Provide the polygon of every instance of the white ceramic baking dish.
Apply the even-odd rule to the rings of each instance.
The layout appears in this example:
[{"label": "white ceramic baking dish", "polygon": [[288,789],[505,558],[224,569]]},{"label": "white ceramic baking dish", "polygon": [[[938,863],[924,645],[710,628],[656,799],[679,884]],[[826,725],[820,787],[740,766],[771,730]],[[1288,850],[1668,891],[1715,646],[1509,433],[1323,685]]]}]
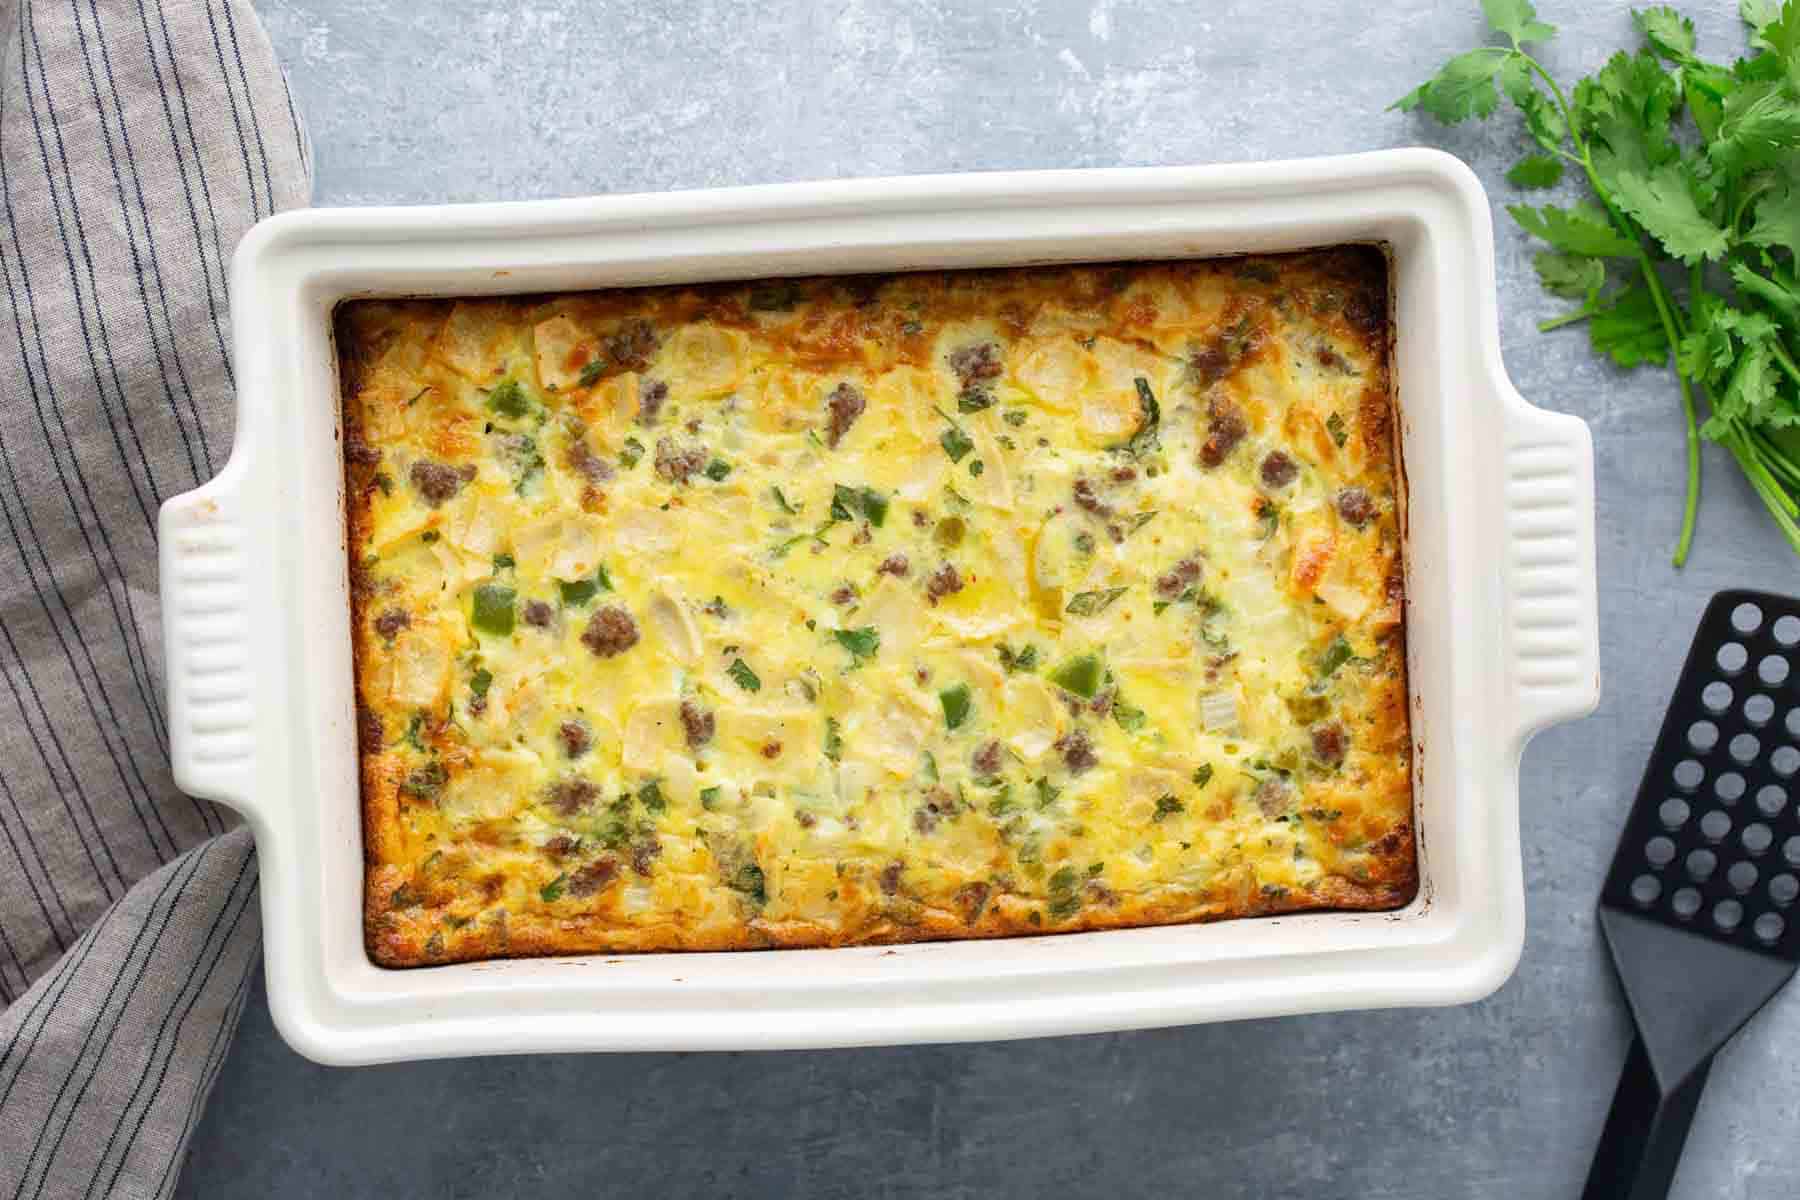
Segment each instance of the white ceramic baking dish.
[{"label": "white ceramic baking dish", "polygon": [[[1598,695],[1591,441],[1582,421],[1530,407],[1507,381],[1498,348],[1491,224],[1485,194],[1469,169],[1440,152],[1401,150],[1327,159],[1251,165],[898,178],[510,204],[294,212],[263,221],[239,245],[230,281],[239,420],[231,460],[216,479],[163,505],[160,529],[174,773],[182,789],[241,810],[260,849],[268,996],[277,1026],[298,1051],[331,1064],[523,1051],[808,1047],[1023,1037],[1363,1007],[1455,1003],[1483,997],[1510,975],[1524,938],[1516,772],[1525,739],[1547,724],[1591,711]],[[1408,641],[1422,891],[1399,913],[1331,913],[1005,940],[860,948],[498,961],[409,970],[381,970],[366,958],[337,389],[329,314],[344,297],[507,293],[783,275],[1204,256],[1379,240],[1392,252],[1401,437],[1407,478]]]}]

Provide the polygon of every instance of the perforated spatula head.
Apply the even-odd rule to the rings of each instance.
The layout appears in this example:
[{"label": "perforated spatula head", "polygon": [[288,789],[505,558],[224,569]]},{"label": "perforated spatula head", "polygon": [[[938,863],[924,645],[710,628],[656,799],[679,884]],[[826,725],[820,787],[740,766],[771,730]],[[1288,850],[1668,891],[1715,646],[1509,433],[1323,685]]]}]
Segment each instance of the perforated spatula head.
[{"label": "perforated spatula head", "polygon": [[1800,959],[1800,826],[1800,688],[1800,601],[1767,593],[1729,591],[1716,594],[1702,617],[1602,890],[1599,919],[1639,1031],[1588,1184],[1588,1197],[1664,1196],[1713,1054],[1794,974]]}]

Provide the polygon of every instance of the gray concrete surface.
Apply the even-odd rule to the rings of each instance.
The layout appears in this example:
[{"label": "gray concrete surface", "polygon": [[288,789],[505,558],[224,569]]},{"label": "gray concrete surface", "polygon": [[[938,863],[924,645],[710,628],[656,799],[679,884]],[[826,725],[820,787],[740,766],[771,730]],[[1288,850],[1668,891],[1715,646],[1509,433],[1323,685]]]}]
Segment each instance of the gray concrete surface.
[{"label": "gray concrete surface", "polygon": [[[297,1058],[273,1033],[259,987],[198,1135],[181,1196],[741,1195],[765,1197],[1191,1195],[1216,1199],[1560,1197],[1577,1194],[1625,1047],[1628,1026],[1594,927],[1593,898],[1698,611],[1712,590],[1737,584],[1796,590],[1800,569],[1721,454],[1710,450],[1700,537],[1685,572],[1666,561],[1678,525],[1681,451],[1676,391],[1665,373],[1622,374],[1597,362],[1578,331],[1539,336],[1533,325],[1554,308],[1533,282],[1528,244],[1497,209],[1505,360],[1526,397],[1586,417],[1597,440],[1605,700],[1597,716],[1538,738],[1526,754],[1522,787],[1530,934],[1518,975],[1487,1002],[1452,1010],[1367,1013],[1022,1043],[826,1053],[519,1058],[328,1071]],[[317,145],[319,204],[514,198],[892,173],[1257,159],[1429,142],[1464,156],[1502,204],[1513,194],[1501,176],[1520,144],[1509,125],[1448,131],[1382,109],[1479,32],[1475,2],[1011,0],[994,6],[930,0],[741,4],[714,2],[266,0],[261,6]],[[1697,1122],[1675,1193],[1686,1200],[1791,1200],[1800,1188],[1800,992],[1779,998],[1722,1057]],[[1632,34],[1620,0],[1539,0],[1565,33],[1547,55],[1564,74],[1590,69]],[[1729,0],[1691,1],[1707,51],[1735,54],[1742,43]]]}]

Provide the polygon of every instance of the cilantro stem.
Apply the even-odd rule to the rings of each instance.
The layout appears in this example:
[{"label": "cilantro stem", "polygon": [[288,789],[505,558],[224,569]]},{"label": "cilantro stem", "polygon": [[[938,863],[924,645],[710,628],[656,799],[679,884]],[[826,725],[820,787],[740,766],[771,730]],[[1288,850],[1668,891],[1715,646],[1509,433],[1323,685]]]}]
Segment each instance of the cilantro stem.
[{"label": "cilantro stem", "polygon": [[[1780,508],[1791,518],[1800,516],[1800,506],[1787,494],[1764,461],[1756,455],[1754,449],[1746,445],[1745,449],[1755,469],[1754,477],[1761,486],[1759,490],[1767,489],[1767,497],[1778,501]],[[1749,472],[1749,465],[1744,468]]]},{"label": "cilantro stem", "polygon": [[1756,448],[1762,458],[1789,488],[1800,487],[1800,465],[1792,461],[1767,435],[1756,429],[1750,427],[1746,432],[1747,438]]},{"label": "cilantro stem", "polygon": [[[1684,565],[1691,547],[1697,516],[1701,473],[1700,443],[1695,405],[1690,379],[1680,368],[1677,348],[1678,338],[1674,331],[1672,319],[1667,312],[1664,302],[1658,300],[1670,346],[1670,353],[1678,358],[1675,369],[1681,394],[1685,426],[1685,441],[1687,476],[1682,524],[1672,561],[1677,568]],[[1649,272],[1647,260],[1644,269]],[[1653,296],[1658,294],[1653,288]]]},{"label": "cilantro stem", "polygon": [[1634,254],[1662,324],[1670,353],[1674,358],[1685,424],[1686,484],[1682,524],[1672,561],[1677,568],[1684,565],[1690,551],[1697,518],[1701,476],[1700,438],[1695,403],[1690,379],[1682,368],[1678,350],[1683,324],[1673,309],[1664,284],[1643,246],[1640,233],[1615,207],[1610,196],[1602,188],[1585,145],[1582,150],[1586,172],[1599,199],[1633,245]]},{"label": "cilantro stem", "polygon": [[1731,452],[1793,548],[1800,553],[1800,526],[1795,525],[1794,516],[1800,516],[1800,508],[1773,477],[1766,466],[1748,443],[1741,425],[1734,421],[1730,426],[1728,434],[1721,441]]},{"label": "cilantro stem", "polygon": [[1557,82],[1532,55],[1521,50],[1514,50],[1525,63],[1527,67],[1539,76],[1549,88],[1563,119],[1566,130],[1581,154],[1580,161],[1584,168],[1588,167],[1585,143],[1579,134],[1564,93]]},{"label": "cilantro stem", "polygon": [[1595,313],[1595,308],[1589,304],[1571,312],[1558,317],[1547,319],[1539,323],[1537,327],[1540,332],[1547,332],[1588,319]]},{"label": "cilantro stem", "polygon": [[1531,71],[1544,81],[1557,105],[1590,185],[1616,227],[1631,241],[1635,257],[1661,321],[1671,354],[1676,354],[1675,369],[1681,393],[1685,427],[1687,477],[1682,525],[1672,560],[1677,567],[1684,565],[1691,547],[1697,517],[1701,465],[1698,423],[1690,381],[1681,368],[1677,349],[1682,325],[1673,311],[1663,283],[1642,243],[1640,231],[1619,212],[1595,170],[1589,147],[1574,118],[1564,92],[1553,76],[1529,54],[1516,50]]},{"label": "cilantro stem", "polygon": [[1764,178],[1755,180],[1746,188],[1733,207],[1731,222],[1729,228],[1734,235],[1740,229],[1745,213],[1753,202],[1773,184],[1772,180]]},{"label": "cilantro stem", "polygon": [[1771,338],[1768,343],[1773,357],[1776,362],[1796,383],[1800,383],[1800,368],[1789,354],[1784,345],[1778,340]]},{"label": "cilantro stem", "polygon": [[[1635,256],[1658,311],[1672,350],[1678,342],[1681,324],[1671,311],[1665,288],[1642,244],[1641,235],[1635,226],[1619,212],[1599,178],[1593,163],[1590,150],[1574,119],[1565,94],[1555,79],[1530,54],[1515,50],[1535,74],[1548,86],[1562,116],[1570,138],[1576,146],[1579,162],[1594,191],[1619,231],[1633,243]],[[1691,399],[1683,378],[1684,401],[1688,409],[1690,439],[1694,447],[1696,485],[1697,489],[1697,433],[1694,426]]]}]

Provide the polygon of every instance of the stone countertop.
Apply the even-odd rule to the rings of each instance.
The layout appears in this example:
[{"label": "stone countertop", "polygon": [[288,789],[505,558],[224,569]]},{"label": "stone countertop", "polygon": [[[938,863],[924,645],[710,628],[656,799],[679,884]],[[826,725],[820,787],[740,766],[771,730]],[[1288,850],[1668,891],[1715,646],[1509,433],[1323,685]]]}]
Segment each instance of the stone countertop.
[{"label": "stone countertop", "polygon": [[[1540,336],[1533,326],[1560,304],[1538,291],[1526,240],[1496,208],[1502,337],[1507,367],[1525,397],[1587,418],[1596,439],[1605,698],[1596,716],[1538,737],[1525,754],[1521,799],[1530,931],[1518,974],[1491,999],[1464,1008],[1346,1014],[1015,1043],[751,1055],[540,1056],[332,1070],[299,1059],[273,1033],[259,979],[178,1189],[181,1196],[741,1195],[799,1197],[1175,1194],[1252,1200],[1576,1195],[1618,1074],[1629,1026],[1595,927],[1593,900],[1698,614],[1713,590],[1736,585],[1795,591],[1800,568],[1724,454],[1709,446],[1699,535],[1685,571],[1667,563],[1681,513],[1682,449],[1677,392],[1667,372],[1622,373],[1596,359],[1579,330]],[[1502,176],[1521,146],[1511,119],[1451,131],[1383,108],[1481,34],[1476,2],[1053,0],[788,3],[439,0],[428,6],[369,0],[260,0],[316,147],[318,204],[500,199],[906,173],[1268,159],[1428,142],[1469,160],[1500,205],[1515,195]],[[1719,1060],[1674,1193],[1685,1200],[1786,1200],[1800,1194],[1800,1055],[1800,993],[1777,998]],[[1565,28],[1544,55],[1566,81],[1633,39],[1622,0],[1539,0],[1545,18]],[[1712,57],[1741,52],[1734,4],[1685,2]]]}]

